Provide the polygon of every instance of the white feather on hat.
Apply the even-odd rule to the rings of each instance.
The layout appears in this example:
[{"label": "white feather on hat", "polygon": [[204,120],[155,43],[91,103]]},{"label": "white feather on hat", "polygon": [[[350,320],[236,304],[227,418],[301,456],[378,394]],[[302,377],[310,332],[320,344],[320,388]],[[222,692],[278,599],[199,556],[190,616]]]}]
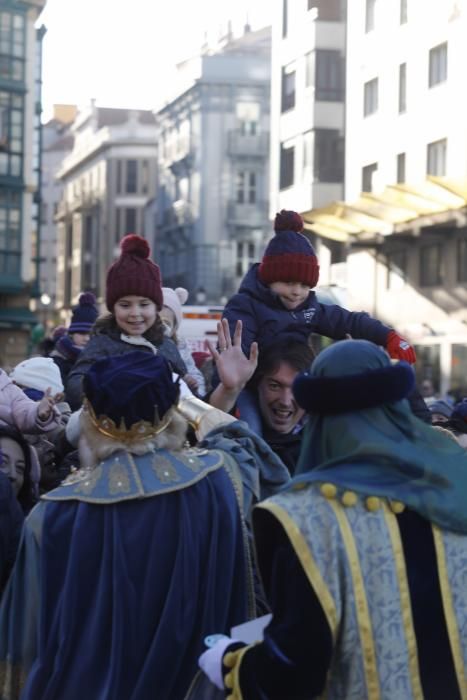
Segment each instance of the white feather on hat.
[{"label": "white feather on hat", "polygon": [[162,288],[163,296],[163,305],[172,310],[175,316],[175,330],[179,327],[182,321],[183,316],[182,305],[188,300],[188,292],[185,288],[179,287],[175,289],[164,287]]}]

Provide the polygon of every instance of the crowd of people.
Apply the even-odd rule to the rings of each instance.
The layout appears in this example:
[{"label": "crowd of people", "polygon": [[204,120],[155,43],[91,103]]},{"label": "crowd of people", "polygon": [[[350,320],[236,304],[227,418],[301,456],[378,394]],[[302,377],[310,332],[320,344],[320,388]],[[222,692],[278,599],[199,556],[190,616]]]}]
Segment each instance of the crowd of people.
[{"label": "crowd of people", "polygon": [[[183,336],[183,307],[189,291],[165,287],[145,238],[131,234],[122,239],[120,256],[107,270],[105,313],[100,315],[93,293],[81,293],[68,327],[57,327],[42,353],[0,371],[0,700],[217,700],[307,700],[324,696],[338,700],[464,699],[467,695],[467,638],[464,612],[467,604],[467,400],[424,399],[415,382],[415,350],[397,331],[365,313],[319,302],[314,291],[319,279],[319,261],[296,212],[280,211],[274,222],[275,232],[260,262],[253,265],[226,307],[208,358],[193,357]],[[311,336],[321,335],[335,341],[315,356]],[[256,632],[253,641],[234,630],[250,620]]]}]

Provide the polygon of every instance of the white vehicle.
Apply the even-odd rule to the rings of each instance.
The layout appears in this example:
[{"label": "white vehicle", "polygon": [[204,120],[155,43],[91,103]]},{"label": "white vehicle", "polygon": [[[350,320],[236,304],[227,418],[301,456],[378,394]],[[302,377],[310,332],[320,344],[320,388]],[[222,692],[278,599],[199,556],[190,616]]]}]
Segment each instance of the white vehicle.
[{"label": "white vehicle", "polygon": [[187,342],[191,352],[208,351],[207,340],[210,340],[215,346],[217,341],[217,323],[222,319],[223,306],[218,306],[194,305],[192,306],[183,306],[183,319],[180,334]]}]

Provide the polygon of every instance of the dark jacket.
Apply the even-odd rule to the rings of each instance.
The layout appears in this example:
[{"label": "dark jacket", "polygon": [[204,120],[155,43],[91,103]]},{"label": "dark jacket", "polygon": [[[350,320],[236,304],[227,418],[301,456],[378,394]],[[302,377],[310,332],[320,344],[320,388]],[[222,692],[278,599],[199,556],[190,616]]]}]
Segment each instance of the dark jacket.
[{"label": "dark jacket", "polygon": [[327,305],[319,302],[314,291],[310,291],[308,299],[296,309],[290,311],[284,307],[278,296],[271,291],[269,287],[260,282],[257,276],[258,264],[254,264],[240,284],[239,292],[230,299],[225,307],[223,317],[228,320],[232,336],[237,319],[243,320],[242,349],[248,354],[252,341],[257,341],[260,349],[271,344],[281,336],[286,335],[292,340],[307,342],[309,335],[314,333],[337,340],[345,338],[347,333],[356,339],[365,339],[385,347],[388,333],[393,330],[365,312],[351,312],[337,305]]},{"label": "dark jacket", "polygon": [[[152,352],[151,347],[127,343],[120,336],[119,331],[110,330],[93,335],[83,350],[68,376],[65,388],[66,399],[73,410],[79,409],[82,402],[82,379],[93,363],[103,358],[123,354],[137,350]],[[174,342],[165,337],[157,349],[159,353],[168,360],[173,371],[181,376],[186,375],[186,367]]]}]

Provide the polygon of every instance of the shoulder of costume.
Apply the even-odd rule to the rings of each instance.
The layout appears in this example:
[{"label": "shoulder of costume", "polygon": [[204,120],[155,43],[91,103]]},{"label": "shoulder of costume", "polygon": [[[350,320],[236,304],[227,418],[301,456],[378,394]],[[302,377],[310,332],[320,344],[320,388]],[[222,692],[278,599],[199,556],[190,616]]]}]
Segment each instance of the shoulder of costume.
[{"label": "shoulder of costume", "polygon": [[77,501],[106,504],[153,497],[185,489],[224,465],[224,459],[221,451],[196,448],[189,448],[179,452],[157,449],[140,456],[136,456],[124,450],[115,453],[100,463],[94,469],[81,469],[73,473],[57,488],[41,497],[47,501]]}]

